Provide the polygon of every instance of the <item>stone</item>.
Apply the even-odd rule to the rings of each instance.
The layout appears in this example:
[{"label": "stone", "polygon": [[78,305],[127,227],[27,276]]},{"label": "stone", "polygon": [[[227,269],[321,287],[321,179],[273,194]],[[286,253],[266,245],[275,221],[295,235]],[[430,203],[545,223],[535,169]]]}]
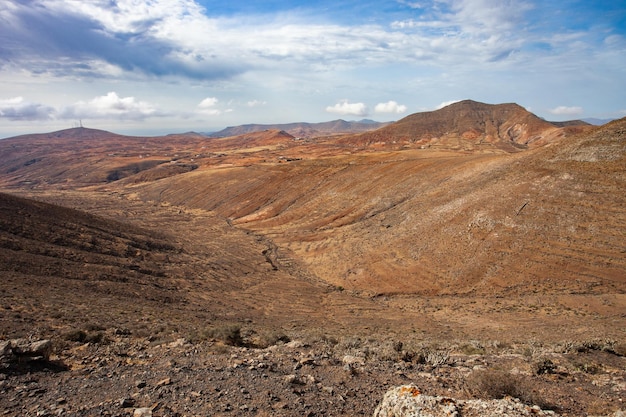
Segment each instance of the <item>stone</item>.
[{"label": "stone", "polygon": [[168,377],[161,380],[156,384],[158,388],[159,387],[164,386],[171,385],[172,381],[171,382],[171,378]]},{"label": "stone", "polygon": [[451,398],[423,395],[415,385],[406,385],[393,388],[386,393],[383,399],[374,412],[374,417],[449,417],[466,416],[499,417],[505,415],[509,417],[526,417],[557,416],[554,412],[541,410],[539,407],[522,404],[519,400],[509,398],[498,400],[459,400]]},{"label": "stone", "polygon": [[144,407],[146,408],[136,408],[133,413],[133,417],[152,417],[152,409],[150,408]]},{"label": "stone", "polygon": [[12,355],[12,350],[11,341],[0,341],[0,358],[4,357],[8,357]]},{"label": "stone", "polygon": [[361,366],[365,364],[365,358],[357,356],[350,355],[346,355],[342,358],[342,362],[344,365],[348,365],[352,366],[357,365],[361,365]]},{"label": "stone", "polygon": [[303,385],[304,384],[303,382],[297,375],[293,374],[290,374],[283,377],[284,381],[289,384],[299,385]]},{"label": "stone", "polygon": [[132,398],[122,398],[124,399],[120,400],[120,406],[123,408],[129,408],[135,405],[135,400]]},{"label": "stone", "polygon": [[10,341],[10,346],[13,354],[19,357],[48,360],[52,352],[52,342],[46,339],[32,342],[26,339],[15,339]]}]

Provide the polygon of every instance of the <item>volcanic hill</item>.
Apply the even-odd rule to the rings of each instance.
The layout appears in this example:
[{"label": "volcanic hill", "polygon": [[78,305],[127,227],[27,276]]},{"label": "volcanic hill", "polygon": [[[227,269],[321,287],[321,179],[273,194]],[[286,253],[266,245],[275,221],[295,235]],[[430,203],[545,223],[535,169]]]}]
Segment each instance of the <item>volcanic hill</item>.
[{"label": "volcanic hill", "polygon": [[[435,111],[412,114],[386,127],[344,140],[348,143],[360,144],[388,143],[407,144],[446,149],[475,150],[497,148],[512,152],[541,145],[562,135],[564,131],[555,124],[541,119],[515,103],[493,105],[468,100],[464,100]],[[574,122],[573,125],[583,130],[584,122]]]}]

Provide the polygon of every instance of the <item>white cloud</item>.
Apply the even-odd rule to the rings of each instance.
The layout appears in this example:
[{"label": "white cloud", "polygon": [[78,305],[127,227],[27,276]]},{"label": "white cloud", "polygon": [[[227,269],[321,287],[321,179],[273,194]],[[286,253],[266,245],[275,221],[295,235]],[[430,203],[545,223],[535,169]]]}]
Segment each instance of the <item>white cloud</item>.
[{"label": "white cloud", "polygon": [[451,101],[446,101],[439,104],[435,109],[437,110],[441,109],[450,105],[458,102],[462,100],[449,100]]},{"label": "white cloud", "polygon": [[378,103],[373,110],[377,113],[396,113],[398,114],[406,112],[408,106],[398,104],[396,101],[391,100],[385,103]]},{"label": "white cloud", "polygon": [[198,104],[199,109],[200,108],[210,108],[214,107],[217,104],[219,100],[217,98],[213,97],[208,97],[204,99]]},{"label": "white cloud", "polygon": [[427,7],[427,3],[426,5],[425,2],[410,1],[404,0],[396,0],[399,2],[397,3],[403,4],[413,9],[421,9]]},{"label": "white cloud", "polygon": [[207,97],[200,102],[197,107],[199,112],[204,115],[217,115],[221,114],[221,110],[215,107],[218,103],[219,100],[215,97]]},{"label": "white cloud", "polygon": [[151,116],[163,115],[151,104],[144,101],[138,101],[133,97],[119,97],[116,92],[109,92],[107,95],[96,97],[88,102],[80,101],[66,108],[62,113],[62,117],[68,119],[74,118],[97,119],[141,120]]},{"label": "white cloud", "polygon": [[263,106],[267,104],[267,102],[265,101],[256,100],[252,100],[247,102],[247,106],[250,107],[254,107]]},{"label": "white cloud", "polygon": [[450,21],[459,25],[465,33],[483,33],[488,32],[494,34],[500,33],[504,30],[509,30],[516,26],[522,19],[525,12],[533,8],[529,2],[516,0],[449,0],[450,8],[454,14]]},{"label": "white cloud", "polygon": [[559,106],[548,110],[551,114],[555,115],[566,116],[576,116],[581,115],[584,111],[582,107],[576,106],[569,107],[567,106]]},{"label": "white cloud", "polygon": [[56,112],[54,108],[41,104],[24,101],[23,97],[19,96],[7,99],[0,99],[0,118],[4,118],[15,121],[22,120],[51,120],[55,118]]},{"label": "white cloud", "polygon": [[326,107],[326,112],[333,113],[343,115],[366,116],[368,115],[369,111],[367,107],[364,103],[351,103],[347,100],[342,100],[333,106]]},{"label": "white cloud", "polygon": [[[511,33],[504,33],[503,28],[510,28],[524,11],[523,2],[495,0],[455,0],[437,1],[438,7],[425,9],[440,10],[428,22],[411,20],[397,22],[389,28],[377,25],[343,25],[312,22],[305,17],[292,14],[276,17],[267,23],[259,23],[259,19],[241,17],[233,18],[215,17],[193,0],[116,0],[114,8],[109,1],[78,2],[65,0],[33,0],[10,11],[9,21],[19,22],[10,35],[31,48],[32,54],[11,57],[11,61],[34,71],[47,71],[56,77],[71,76],[119,78],[142,74],[159,77],[178,76],[203,80],[230,79],[242,73],[261,69],[285,71],[315,69],[356,68],[361,65],[407,62],[420,64],[427,62],[439,64],[478,62],[506,57],[520,45]],[[36,15],[36,10],[46,10],[49,15],[37,19],[22,17]],[[67,22],[61,27],[41,27],[44,22]],[[421,7],[419,2],[404,2],[410,7]],[[422,29],[427,30],[407,31],[397,29]],[[66,39],[76,40],[70,46]]]}]

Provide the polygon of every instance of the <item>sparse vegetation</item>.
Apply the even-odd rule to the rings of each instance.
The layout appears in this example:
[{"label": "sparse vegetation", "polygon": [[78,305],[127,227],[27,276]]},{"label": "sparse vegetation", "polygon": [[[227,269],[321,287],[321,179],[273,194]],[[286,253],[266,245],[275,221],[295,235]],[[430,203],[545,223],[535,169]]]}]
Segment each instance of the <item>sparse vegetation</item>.
[{"label": "sparse vegetation", "polygon": [[546,409],[554,408],[544,400],[534,388],[532,381],[525,377],[518,375],[513,375],[507,372],[495,370],[485,370],[483,371],[475,371],[467,378],[466,385],[469,391],[478,398],[491,399],[500,399],[508,396],[516,398],[529,405],[538,405]]},{"label": "sparse vegetation", "polygon": [[552,374],[556,372],[557,367],[553,362],[553,361],[547,358],[544,358],[544,359],[534,364],[534,371],[537,375],[548,374]]},{"label": "sparse vegetation", "polygon": [[67,332],[62,335],[62,338],[67,341],[73,342],[86,343],[93,343],[97,344],[106,342],[105,332],[99,331],[71,330]]},{"label": "sparse vegetation", "polygon": [[236,324],[226,324],[208,329],[207,335],[222,342],[227,345],[234,346],[244,346],[244,340],[242,336],[241,330],[241,326]]}]

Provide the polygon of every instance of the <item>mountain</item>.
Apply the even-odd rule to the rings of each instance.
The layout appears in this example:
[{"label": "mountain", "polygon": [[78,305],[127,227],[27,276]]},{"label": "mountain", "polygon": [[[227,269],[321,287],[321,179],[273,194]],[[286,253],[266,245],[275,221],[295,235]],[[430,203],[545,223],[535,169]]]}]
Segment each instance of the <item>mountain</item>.
[{"label": "mountain", "polygon": [[608,119],[590,118],[586,118],[581,120],[592,125],[602,125],[610,122],[615,119]]},{"label": "mountain", "polygon": [[378,130],[344,138],[342,142],[360,146],[376,144],[394,144],[427,147],[470,150],[499,148],[508,151],[515,151],[538,146],[563,134],[556,125],[540,118],[515,103],[491,105],[470,100],[464,100],[435,111],[415,113]]},{"label": "mountain", "polygon": [[384,126],[388,124],[365,119],[360,121],[347,121],[339,119],[333,121],[318,123],[306,123],[306,122],[282,124],[248,124],[239,126],[229,127],[220,131],[209,134],[212,137],[226,137],[239,135],[267,130],[282,130],[290,134],[295,137],[304,138],[310,138],[320,136],[362,132],[376,129]]},{"label": "mountain", "polygon": [[590,123],[589,123],[583,120],[571,120],[569,121],[551,121],[550,123],[558,127],[568,127],[585,126],[589,126],[594,124]]}]

